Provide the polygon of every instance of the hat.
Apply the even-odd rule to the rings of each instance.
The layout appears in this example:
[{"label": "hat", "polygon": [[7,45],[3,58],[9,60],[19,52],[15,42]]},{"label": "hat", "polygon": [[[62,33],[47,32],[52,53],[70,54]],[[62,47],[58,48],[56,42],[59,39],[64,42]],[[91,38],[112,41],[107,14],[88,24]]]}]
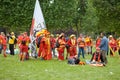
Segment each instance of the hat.
[{"label": "hat", "polygon": [[14,32],[11,32],[11,34],[14,34]]},{"label": "hat", "polygon": [[59,37],[59,34],[56,34],[56,37]]},{"label": "hat", "polygon": [[74,35],[73,33],[70,37],[71,38],[76,36]]},{"label": "hat", "polygon": [[36,33],[36,36],[40,36],[42,33],[42,31],[40,31]]},{"label": "hat", "polygon": [[49,36],[54,37],[54,35],[52,34]]},{"label": "hat", "polygon": [[113,37],[111,34],[109,37]]},{"label": "hat", "polygon": [[27,32],[24,32],[24,34],[27,34]]}]

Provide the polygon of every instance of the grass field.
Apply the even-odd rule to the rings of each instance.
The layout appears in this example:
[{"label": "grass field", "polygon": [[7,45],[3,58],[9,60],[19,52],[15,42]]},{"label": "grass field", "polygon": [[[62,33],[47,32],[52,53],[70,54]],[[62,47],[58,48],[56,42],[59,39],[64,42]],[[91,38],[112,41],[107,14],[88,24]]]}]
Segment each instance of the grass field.
[{"label": "grass field", "polygon": [[[18,58],[18,55],[13,56],[9,55],[7,56],[9,57],[4,58],[2,54],[0,54],[0,80],[120,80],[120,60],[117,54],[116,55],[115,57],[109,57],[108,55],[108,64],[104,67],[95,67],[85,64],[87,65],[82,65],[74,66],[68,65],[66,60],[64,61],[59,61],[56,59],[55,59],[48,61],[42,61],[39,59],[32,59],[32,58],[29,60],[24,62],[20,62]],[[86,55],[86,59],[90,59],[91,56],[90,55]],[[85,61],[85,59],[80,59],[83,61]]]}]

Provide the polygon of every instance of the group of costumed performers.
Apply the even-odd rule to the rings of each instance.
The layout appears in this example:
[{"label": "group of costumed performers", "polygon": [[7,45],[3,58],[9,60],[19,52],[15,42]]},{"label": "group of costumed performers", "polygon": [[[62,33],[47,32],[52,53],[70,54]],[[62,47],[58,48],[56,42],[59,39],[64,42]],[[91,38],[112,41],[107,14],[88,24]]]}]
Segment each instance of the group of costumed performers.
[{"label": "group of costumed performers", "polygon": [[27,32],[23,32],[25,33],[21,33],[18,37],[18,40],[17,41],[20,52],[19,58],[20,56],[20,61],[28,60],[29,59],[29,55],[28,51],[29,47],[28,48],[30,41],[30,39],[28,35],[27,36]]},{"label": "group of costumed performers", "polygon": [[52,59],[51,47],[50,38],[50,32],[49,32],[45,29],[43,29],[43,30],[37,33],[36,35],[37,39],[36,37],[36,42],[38,46],[39,50],[38,53],[38,57],[40,57],[42,61],[43,60],[48,60]]}]

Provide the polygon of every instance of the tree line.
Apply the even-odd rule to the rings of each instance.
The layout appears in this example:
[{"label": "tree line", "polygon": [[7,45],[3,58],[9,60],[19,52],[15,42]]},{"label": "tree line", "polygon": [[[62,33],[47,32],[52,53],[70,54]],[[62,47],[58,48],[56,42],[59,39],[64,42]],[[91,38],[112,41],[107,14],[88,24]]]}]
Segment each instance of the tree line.
[{"label": "tree line", "polygon": [[[39,0],[43,13],[47,27],[48,30],[53,33],[57,31],[62,30],[72,29],[78,33],[76,34],[83,33],[94,34],[104,31],[107,33],[115,33],[119,34],[120,30],[119,25],[120,27],[120,1],[118,0]],[[16,31],[18,32],[29,31],[30,29],[33,15],[35,3],[36,0],[0,0],[0,26],[6,28],[8,32],[9,31]]]}]

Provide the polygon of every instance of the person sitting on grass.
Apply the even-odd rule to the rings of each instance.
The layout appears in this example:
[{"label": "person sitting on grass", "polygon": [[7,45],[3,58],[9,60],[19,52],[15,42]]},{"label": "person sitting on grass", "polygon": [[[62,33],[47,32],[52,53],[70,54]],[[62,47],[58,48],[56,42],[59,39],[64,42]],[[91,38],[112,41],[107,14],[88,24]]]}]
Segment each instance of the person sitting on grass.
[{"label": "person sitting on grass", "polygon": [[101,59],[100,48],[96,48],[96,50],[93,54],[91,59],[91,63],[97,63],[101,62]]},{"label": "person sitting on grass", "polygon": [[80,60],[77,55],[73,56],[70,56],[68,59],[68,64],[75,65],[85,65],[85,63],[81,61]]},{"label": "person sitting on grass", "polygon": [[95,52],[94,52],[90,61],[90,65],[97,66],[104,66],[106,65],[102,64],[101,60],[102,60],[100,49],[100,48],[97,47]]}]

